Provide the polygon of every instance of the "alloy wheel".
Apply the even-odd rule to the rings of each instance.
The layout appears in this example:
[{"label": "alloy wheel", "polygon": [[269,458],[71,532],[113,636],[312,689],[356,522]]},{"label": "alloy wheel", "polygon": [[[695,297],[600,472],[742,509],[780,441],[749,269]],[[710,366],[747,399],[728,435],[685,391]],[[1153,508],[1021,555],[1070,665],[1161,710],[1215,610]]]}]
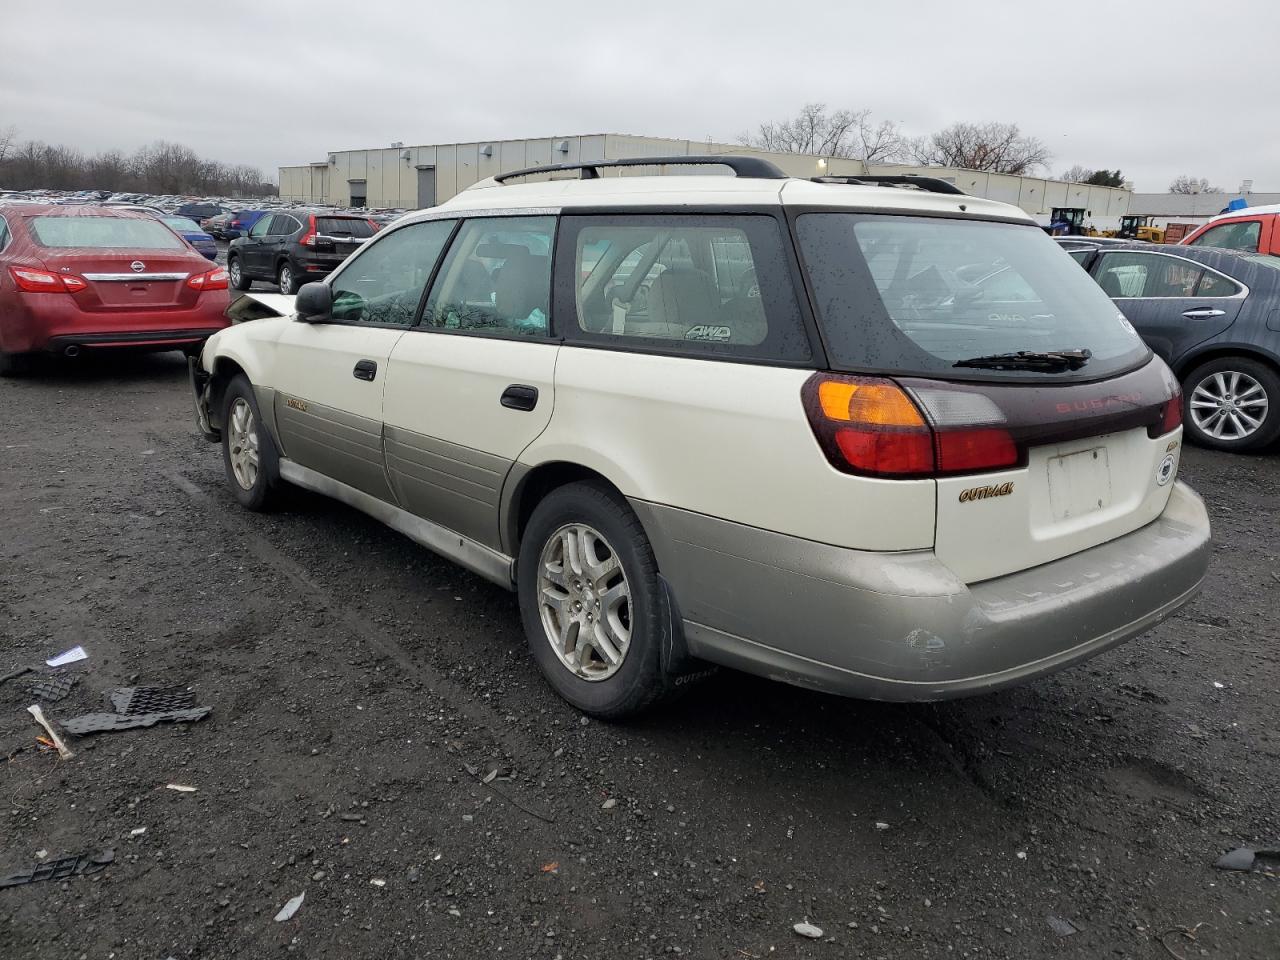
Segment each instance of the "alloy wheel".
[{"label": "alloy wheel", "polygon": [[237,397],[231,407],[228,431],[228,446],[232,471],[238,484],[245,490],[252,490],[257,482],[259,470],[259,445],[254,414],[247,401],[242,397]]},{"label": "alloy wheel", "polygon": [[562,665],[577,677],[590,681],[601,681],[613,676],[624,662],[630,642],[632,625],[631,589],[617,554],[601,534],[589,525],[576,523],[563,526],[548,539],[540,555],[537,593],[540,617],[547,639]]},{"label": "alloy wheel", "polygon": [[1247,373],[1227,370],[1209,374],[1193,388],[1189,401],[1189,413],[1196,427],[1208,437],[1228,441],[1243,440],[1253,435],[1262,425],[1269,410],[1269,398],[1262,384]]}]

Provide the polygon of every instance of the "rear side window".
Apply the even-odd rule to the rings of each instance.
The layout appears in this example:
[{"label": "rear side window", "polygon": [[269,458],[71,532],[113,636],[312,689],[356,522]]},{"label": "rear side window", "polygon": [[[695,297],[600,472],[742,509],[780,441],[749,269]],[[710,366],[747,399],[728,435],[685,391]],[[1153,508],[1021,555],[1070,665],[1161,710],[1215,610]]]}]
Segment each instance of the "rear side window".
[{"label": "rear side window", "polygon": [[268,236],[287,236],[292,234],[300,229],[301,225],[299,221],[292,217],[287,215],[279,214],[275,215],[267,232]]},{"label": "rear side window", "polygon": [[[1037,226],[954,219],[813,212],[798,218],[798,237],[832,362],[842,370],[1007,380],[1093,379],[1130,369],[1150,357],[1148,349],[1089,275],[1073,264]],[[964,361],[1023,351],[1038,352],[1086,349],[1093,355],[1079,371],[975,368]]]},{"label": "rear side window", "polygon": [[184,249],[186,244],[161,222],[152,219],[99,216],[37,216],[30,220],[31,233],[38,244],[52,248],[124,248],[147,249]]},{"label": "rear side window", "polygon": [[355,218],[316,217],[316,231],[323,236],[364,238],[372,237],[375,231],[372,226],[367,220]]},{"label": "rear side window", "polygon": [[571,289],[564,289],[564,303],[572,305],[576,339],[679,351],[801,362],[812,356],[783,247],[783,234],[778,220],[764,215],[714,216],[665,214],[564,217],[560,254],[570,265]]},{"label": "rear side window", "polygon": [[413,322],[423,290],[456,222],[449,220],[414,224],[392,232],[366,247],[346,263],[331,281],[333,301],[331,316],[337,322],[384,324],[407,326]]},{"label": "rear side window", "polygon": [[1232,281],[1195,263],[1180,258],[1153,253],[1139,252],[1118,252],[1104,254],[1097,269],[1098,281],[1104,291],[1112,298],[1185,298],[1199,296],[1223,297],[1235,295],[1241,289]]},{"label": "rear side window", "polygon": [[1190,245],[1215,247],[1253,253],[1258,252],[1261,227],[1261,221],[1254,220],[1223,224],[1210,228],[1192,241]]},{"label": "rear side window", "polygon": [[3,250],[8,244],[10,235],[7,222],[0,216],[0,250]]},{"label": "rear side window", "polygon": [[477,218],[466,221],[452,244],[431,291],[422,321],[423,326],[446,330],[469,331],[501,335],[544,336],[549,332],[550,306],[551,258],[555,228],[555,217],[524,217],[516,218]]}]

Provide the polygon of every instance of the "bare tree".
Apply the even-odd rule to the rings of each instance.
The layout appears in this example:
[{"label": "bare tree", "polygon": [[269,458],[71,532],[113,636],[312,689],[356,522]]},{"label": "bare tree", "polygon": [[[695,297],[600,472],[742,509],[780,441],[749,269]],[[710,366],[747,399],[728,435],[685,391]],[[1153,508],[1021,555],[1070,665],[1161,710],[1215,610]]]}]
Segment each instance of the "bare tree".
[{"label": "bare tree", "polygon": [[1220,188],[1211,185],[1205,177],[1198,178],[1185,175],[1180,175],[1173,180],[1169,187],[1169,192],[1173,194],[1216,194],[1224,192]]},{"label": "bare tree", "polygon": [[829,112],[825,103],[808,103],[792,119],[762,123],[755,134],[744,134],[739,137],[739,143],[767,151],[859,159],[869,162],[889,162],[905,157],[905,141],[897,124],[891,121],[873,122],[870,110],[841,110]]},{"label": "bare tree", "polygon": [[4,163],[5,159],[16,140],[17,134],[17,130],[16,126],[11,125],[0,129],[0,164]]},{"label": "bare tree", "polygon": [[981,124],[957,123],[932,135],[914,140],[911,144],[911,155],[915,161],[923,164],[958,167],[983,171],[1025,175],[1047,164],[1052,155],[1044,143],[1035,137],[1022,135],[1017,124],[990,122]]},{"label": "bare tree", "polygon": [[1067,170],[1058,175],[1058,179],[1063,181],[1081,183],[1088,182],[1094,174],[1096,172],[1077,163]]}]

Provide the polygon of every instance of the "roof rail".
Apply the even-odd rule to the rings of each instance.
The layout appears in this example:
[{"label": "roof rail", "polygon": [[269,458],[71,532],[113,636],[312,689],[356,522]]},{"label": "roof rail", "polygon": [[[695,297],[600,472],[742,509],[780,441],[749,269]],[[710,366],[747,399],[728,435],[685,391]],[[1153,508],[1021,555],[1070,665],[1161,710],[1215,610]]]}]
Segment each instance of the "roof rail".
[{"label": "roof rail", "polygon": [[770,161],[761,158],[741,155],[686,155],[688,156],[639,157],[579,163],[566,163],[531,167],[500,174],[492,178],[499,183],[525,176],[575,170],[580,172],[580,179],[595,179],[599,177],[599,169],[619,167],[684,165],[714,165],[729,167],[737,177],[761,179],[786,179],[787,175]]},{"label": "roof rail", "polygon": [[959,189],[955,184],[938,178],[912,175],[861,175],[857,176],[823,176],[811,178],[814,182],[862,185],[913,186],[927,192],[955,195],[966,195],[963,190]]}]

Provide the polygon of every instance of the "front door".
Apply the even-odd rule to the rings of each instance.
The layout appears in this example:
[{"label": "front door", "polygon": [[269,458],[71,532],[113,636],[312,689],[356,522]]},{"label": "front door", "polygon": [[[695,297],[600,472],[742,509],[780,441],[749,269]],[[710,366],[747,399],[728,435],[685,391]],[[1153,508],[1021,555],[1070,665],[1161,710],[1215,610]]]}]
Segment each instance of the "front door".
[{"label": "front door", "polygon": [[1199,263],[1170,254],[1132,251],[1102,252],[1093,268],[1094,277],[1156,354],[1172,365],[1194,346],[1222,332],[1234,322],[1243,302],[1244,290],[1232,279]]},{"label": "front door", "polygon": [[383,401],[390,354],[417,316],[423,290],[453,227],[451,220],[409,225],[389,231],[368,244],[328,281],[333,295],[332,319],[324,323],[292,322],[280,340],[275,403],[276,420],[285,457],[388,502],[395,502],[383,461]]},{"label": "front door", "polygon": [[401,507],[493,549],[500,549],[499,516],[501,488],[515,460],[550,422],[554,398],[553,376],[559,345],[549,336],[551,255],[555,223],[554,217],[475,218],[464,223],[452,244],[430,292],[420,326],[397,342],[389,363],[384,410],[387,472]]},{"label": "front door", "polygon": [[268,241],[268,232],[274,219],[273,215],[266,215],[259,218],[248,231],[245,238],[237,247],[237,254],[240,259],[240,266],[243,273],[250,276],[260,276],[263,272],[262,265],[266,259],[265,248]]}]

